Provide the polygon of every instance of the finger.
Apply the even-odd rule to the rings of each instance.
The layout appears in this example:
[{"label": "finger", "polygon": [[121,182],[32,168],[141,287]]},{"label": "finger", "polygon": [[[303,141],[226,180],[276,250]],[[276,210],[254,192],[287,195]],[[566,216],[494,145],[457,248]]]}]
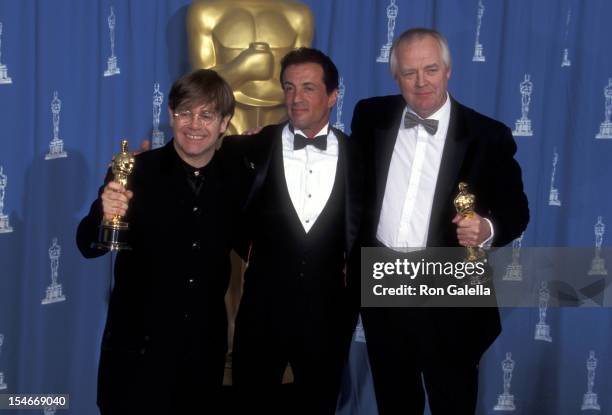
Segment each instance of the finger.
[{"label": "finger", "polygon": [[476,219],[467,217],[466,217],[457,223],[458,228],[469,228],[478,229],[480,225],[480,221]]},{"label": "finger", "polygon": [[107,189],[111,191],[122,193],[124,193],[126,189],[125,188],[123,185],[118,182],[114,181],[110,181],[105,187],[105,191]]},{"label": "finger", "polygon": [[117,191],[108,190],[110,191],[105,191],[101,196],[102,201],[107,203],[112,202],[118,202],[127,205],[128,201],[129,201],[128,197],[125,193],[115,192]]},{"label": "finger", "polygon": [[138,149],[131,152],[132,157],[133,156],[136,156],[151,149],[151,144],[150,140],[146,139],[144,139],[141,143]]},{"label": "finger", "polygon": [[109,211],[104,213],[104,219],[106,219],[108,221],[113,220],[116,216],[123,217],[127,213],[125,210],[115,209]]},{"label": "finger", "polygon": [[250,129],[249,129],[243,132],[241,135],[253,135],[258,133],[264,128],[261,126],[257,127],[254,128]]},{"label": "finger", "polygon": [[110,201],[103,203],[103,213],[106,218],[110,217],[111,218],[118,215],[122,216],[126,214],[128,205],[125,203],[113,201]]},{"label": "finger", "polygon": [[128,207],[128,202],[126,197],[122,195],[123,199],[121,200],[106,198],[102,200],[103,208],[106,209],[127,209]]},{"label": "finger", "polygon": [[461,232],[457,232],[457,236],[459,239],[464,238],[462,239],[469,238],[477,238],[477,233],[469,231],[465,231]]}]

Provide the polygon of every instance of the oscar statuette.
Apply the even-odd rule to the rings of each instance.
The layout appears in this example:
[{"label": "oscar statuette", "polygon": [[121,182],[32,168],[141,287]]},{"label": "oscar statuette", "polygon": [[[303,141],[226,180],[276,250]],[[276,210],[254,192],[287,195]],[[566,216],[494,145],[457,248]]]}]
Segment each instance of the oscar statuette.
[{"label": "oscar statuette", "polygon": [[[468,185],[464,182],[460,182],[458,186],[459,192],[453,202],[457,212],[464,217],[472,217],[474,213],[475,202],[476,198],[474,194],[468,193]],[[484,252],[481,248],[472,246],[467,246],[467,255],[466,260],[470,262],[475,262],[484,258]]]},{"label": "oscar statuette", "polygon": [[[100,228],[98,242],[95,246],[100,249],[113,251],[124,250],[132,249],[126,241],[127,231],[129,227],[127,222],[122,221],[123,217],[117,214],[110,220],[103,219]],[[111,166],[112,172],[114,177],[113,180],[119,183],[125,188],[127,188],[127,181],[134,168],[135,159],[133,155],[128,152],[128,140],[121,140],[121,152],[114,155],[112,159]]]}]

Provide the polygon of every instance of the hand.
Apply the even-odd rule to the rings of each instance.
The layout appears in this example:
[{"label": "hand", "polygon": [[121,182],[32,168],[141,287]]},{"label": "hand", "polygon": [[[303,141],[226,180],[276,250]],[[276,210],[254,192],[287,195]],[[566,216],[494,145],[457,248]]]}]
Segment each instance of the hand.
[{"label": "hand", "polygon": [[149,151],[151,148],[151,140],[147,139],[143,139],[138,149],[139,150],[135,150],[131,153],[134,157],[135,156],[143,152]]},{"label": "hand", "polygon": [[245,131],[240,134],[241,135],[253,135],[259,133],[263,128],[263,126],[258,126],[253,128],[252,128]]},{"label": "hand", "polygon": [[105,187],[101,196],[104,219],[108,221],[112,220],[116,216],[124,216],[127,211],[129,202],[133,196],[133,192],[125,189],[120,183],[111,180]]},{"label": "hand", "polygon": [[460,245],[467,247],[475,247],[479,246],[491,236],[491,230],[488,222],[476,213],[470,216],[464,216],[458,213],[451,222],[457,225],[457,238]]}]

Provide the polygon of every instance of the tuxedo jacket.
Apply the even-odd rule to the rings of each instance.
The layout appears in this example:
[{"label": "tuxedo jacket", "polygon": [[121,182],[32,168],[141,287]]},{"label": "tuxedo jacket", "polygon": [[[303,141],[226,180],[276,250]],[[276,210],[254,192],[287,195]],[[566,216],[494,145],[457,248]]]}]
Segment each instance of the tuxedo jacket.
[{"label": "tuxedo jacket", "polygon": [[[225,353],[227,349],[227,328],[224,296],[229,281],[230,265],[229,255],[235,233],[235,221],[242,205],[238,198],[237,184],[233,182],[235,168],[217,154],[204,169],[204,181],[197,197],[191,188],[183,164],[170,141],[165,147],[136,155],[135,168],[128,180],[128,187],[134,194],[124,220],[129,223],[128,240],[132,250],[118,252],[115,263],[114,281],[101,348],[98,385],[98,404],[104,408],[140,408],[148,402],[170,411],[177,410],[174,401],[189,388],[204,389],[218,378],[218,385],[221,386]],[[102,207],[99,197],[80,224],[77,233],[77,244],[84,257],[96,257],[107,253],[91,247],[98,238],[98,228],[102,219]],[[155,393],[160,383],[168,387],[162,398]]]},{"label": "tuxedo jacket", "polygon": [[[501,123],[476,112],[451,98],[451,111],[448,131],[442,155],[428,230],[427,247],[459,247],[455,225],[451,222],[456,213],[453,201],[458,192],[458,182],[468,182],[470,192],[476,195],[475,212],[491,220],[494,230],[493,246],[504,246],[522,234],[528,223],[529,213],[527,199],[524,193],[520,166],[514,158],[516,146],[509,128]],[[392,154],[406,103],[401,95],[367,98],[357,104],[353,115],[351,140],[358,142],[364,167],[365,183],[364,221],[360,239],[362,245],[377,246],[376,235]],[[445,330],[450,338],[462,339],[469,347],[484,351],[501,331],[497,309],[445,309],[419,310],[413,313],[417,320],[432,319],[428,322],[421,321],[424,336],[437,337],[432,326],[437,326],[439,333]]]},{"label": "tuxedo jacket", "polygon": [[342,131],[331,128],[338,140],[339,155],[333,190],[323,210],[308,233],[304,231],[288,193],[283,164],[282,131],[286,124],[267,126],[258,134],[246,137],[236,136],[227,138],[222,146],[224,150],[242,159],[243,174],[251,184],[244,210],[243,238],[245,247],[241,254],[249,262],[245,274],[244,291],[237,320],[237,335],[240,339],[240,329],[250,326],[258,326],[261,331],[284,332],[290,320],[304,318],[315,333],[318,327],[332,327],[327,324],[348,324],[352,314],[346,303],[348,299],[345,272],[347,258],[354,249],[361,213],[361,187],[349,172],[353,167],[353,150]]}]

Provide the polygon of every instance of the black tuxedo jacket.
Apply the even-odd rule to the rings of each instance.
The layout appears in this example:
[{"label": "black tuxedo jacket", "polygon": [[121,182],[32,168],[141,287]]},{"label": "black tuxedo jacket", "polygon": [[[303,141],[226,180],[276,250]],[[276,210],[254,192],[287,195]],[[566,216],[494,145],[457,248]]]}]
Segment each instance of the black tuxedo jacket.
[{"label": "black tuxedo jacket", "polygon": [[[335,322],[349,327],[356,318],[356,309],[347,307],[348,293],[343,268],[350,253],[354,250],[361,214],[361,187],[357,180],[358,176],[352,175],[354,151],[346,137],[341,131],[332,128],[339,144],[338,167],[334,188],[330,200],[342,200],[343,206],[333,206],[333,219],[320,217],[309,233],[309,238],[317,238],[323,234],[336,239],[337,235],[329,235],[336,229],[344,230],[341,240],[340,254],[332,257],[323,255],[321,247],[308,255],[305,273],[310,271],[312,278],[305,278],[297,285],[287,285],[301,272],[296,267],[296,257],[288,257],[298,254],[290,249],[304,232],[296,219],[296,226],[283,226],[288,222],[287,217],[296,217],[290,198],[286,197],[275,200],[279,210],[277,216],[284,224],[261,230],[258,222],[263,218],[258,201],[265,189],[266,183],[271,177],[281,187],[286,188],[282,167],[282,131],[286,124],[279,124],[266,127],[256,135],[227,137],[221,150],[242,160],[242,177],[251,186],[244,209],[243,243],[239,253],[250,263],[245,275],[244,292],[237,321],[237,336],[239,328],[249,326],[241,323],[249,319],[254,326],[264,320],[266,324],[281,325],[292,315],[286,310],[295,306],[295,299],[308,296],[312,312],[308,319],[312,327],[325,326],[332,321],[330,314],[340,316]],[[283,249],[271,247],[267,241],[278,240]],[[338,189],[342,189],[343,195],[336,194]],[[322,215],[330,208],[329,202]],[[281,235],[271,237],[265,233]],[[256,238],[259,243],[250,244]],[[253,253],[249,259],[249,248]],[[343,221],[338,227],[337,220]],[[246,308],[254,311],[247,313]],[[318,226],[320,231],[314,232]],[[282,212],[294,213],[288,215]],[[262,214],[268,216],[270,212]]]},{"label": "black tuxedo jacket", "polygon": [[[434,196],[427,240],[427,247],[459,247],[456,235],[456,226],[451,221],[456,213],[453,201],[458,192],[458,183],[462,181],[468,183],[471,193],[476,195],[476,213],[491,220],[494,230],[493,246],[503,246],[519,236],[525,229],[529,219],[528,203],[523,188],[520,167],[514,158],[516,147],[509,128],[497,121],[480,114],[451,98],[451,115]],[[360,238],[362,245],[377,246],[376,235],[391,158],[406,103],[401,95],[393,95],[362,100],[357,104],[353,115],[351,139],[359,143],[364,167],[366,193],[363,225]],[[431,326],[436,324],[439,329],[464,339],[471,347],[484,350],[495,338],[500,330],[497,309],[463,310],[436,309],[429,312],[421,310],[413,314],[436,320],[423,324],[423,334],[434,336]]]},{"label": "black tuxedo jacket", "polygon": [[[250,188],[243,211],[248,211],[266,179],[271,168],[274,154],[281,152],[282,158],[282,131],[286,123],[264,127],[258,134],[250,136],[230,136],[225,138],[222,148],[227,157],[241,160],[241,182]],[[355,242],[362,218],[363,178],[360,174],[356,174],[359,168],[357,164],[360,160],[359,150],[348,138],[343,132],[330,126],[338,139],[339,149],[339,158],[343,159],[344,171],[340,172],[340,177],[344,180],[345,198],[345,253],[351,253],[355,247]],[[243,246],[238,252],[245,260],[248,255],[248,237],[243,240]],[[291,205],[286,209],[293,209]]]}]

